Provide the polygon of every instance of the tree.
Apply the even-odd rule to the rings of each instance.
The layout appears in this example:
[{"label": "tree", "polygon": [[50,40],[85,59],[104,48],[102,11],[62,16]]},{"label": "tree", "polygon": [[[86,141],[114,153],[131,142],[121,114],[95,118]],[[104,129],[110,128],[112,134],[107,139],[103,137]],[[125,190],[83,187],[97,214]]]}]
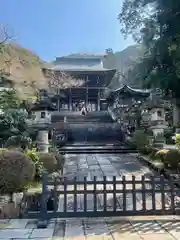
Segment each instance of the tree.
[{"label": "tree", "polygon": [[0,107],[1,111],[6,111],[8,109],[17,109],[19,108],[21,104],[21,100],[18,97],[15,89],[5,89],[1,91],[0,92]]},{"label": "tree", "polygon": [[21,108],[22,104],[22,102],[18,97],[16,91],[13,89],[5,89],[1,91],[0,92],[0,107],[1,111],[0,116],[0,136],[1,140],[6,141],[11,137],[17,136],[21,136],[26,135],[28,127],[26,122],[27,118],[27,112]]},{"label": "tree", "polygon": [[180,0],[124,0],[122,11],[119,15],[119,20],[121,24],[121,31],[125,36],[132,34],[135,38],[138,41],[142,44],[144,53],[134,69],[132,70],[134,76],[138,72],[137,79],[142,81],[142,85],[149,88],[161,88],[163,96],[172,97],[174,106],[173,109],[174,115],[173,119],[174,125],[177,125],[179,121],[180,111],[180,39],[180,30],[179,26],[180,16]]},{"label": "tree", "polygon": [[43,69],[44,74],[48,81],[48,89],[47,89],[50,93],[54,94],[59,93],[59,89],[62,89],[74,87],[78,87],[84,84],[84,80],[75,78],[69,74],[64,71],[56,71],[49,69]]},{"label": "tree", "polygon": [[[9,35],[7,28],[6,30],[5,26],[1,25],[0,25],[0,54],[3,54],[3,49],[5,44],[11,39],[10,33]],[[9,71],[6,70],[9,69],[11,64],[11,59],[8,57],[4,55],[3,55],[4,61],[3,67],[0,68],[0,79],[4,80],[5,79],[10,75]]]},{"label": "tree", "polygon": [[25,134],[28,128],[27,121],[27,115],[23,110],[21,111],[17,109],[10,109],[12,110],[7,110],[2,114],[0,114],[0,137],[3,141],[7,141],[10,137],[15,136],[21,135]]},{"label": "tree", "polygon": [[165,95],[170,95],[175,98],[180,98],[180,86],[179,82],[180,78],[180,30],[178,24],[180,20],[180,2],[176,0],[124,0],[122,10],[118,17],[121,24],[121,31],[126,36],[130,34],[140,43],[142,43],[144,53],[138,64],[136,66],[136,71],[141,73],[137,76],[143,80],[143,85],[147,87],[160,87]]}]

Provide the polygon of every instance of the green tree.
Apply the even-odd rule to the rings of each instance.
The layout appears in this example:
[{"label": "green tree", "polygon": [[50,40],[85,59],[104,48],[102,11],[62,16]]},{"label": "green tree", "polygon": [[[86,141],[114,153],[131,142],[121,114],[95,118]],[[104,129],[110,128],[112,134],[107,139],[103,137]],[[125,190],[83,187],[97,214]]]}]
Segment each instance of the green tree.
[{"label": "green tree", "polygon": [[17,95],[16,91],[13,89],[5,89],[1,91],[0,92],[0,108],[2,111],[6,111],[8,109],[15,109],[20,108],[21,104],[21,102]]},{"label": "green tree", "polygon": [[21,111],[18,109],[13,109],[9,110],[6,110],[4,113],[0,114],[0,137],[3,141],[7,141],[10,137],[15,136],[21,135],[25,134],[28,128],[26,120],[27,120],[27,115],[23,110]]},{"label": "green tree", "polygon": [[135,40],[142,44],[143,50],[143,56],[135,66],[134,71],[139,72],[138,76],[139,80],[143,80],[142,84],[147,87],[160,87],[165,95],[170,95],[175,98],[180,98],[180,86],[179,82],[180,78],[180,30],[179,26],[180,18],[180,0],[124,0],[122,9],[119,15],[119,20],[121,24],[121,31],[127,37],[130,33],[134,38]]}]

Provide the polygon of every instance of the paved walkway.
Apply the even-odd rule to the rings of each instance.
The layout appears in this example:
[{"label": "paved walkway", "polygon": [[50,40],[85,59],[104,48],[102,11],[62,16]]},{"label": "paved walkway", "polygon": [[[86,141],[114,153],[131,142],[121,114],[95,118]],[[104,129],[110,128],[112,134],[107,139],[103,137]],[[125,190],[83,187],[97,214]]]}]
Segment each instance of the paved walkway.
[{"label": "paved walkway", "polygon": [[[176,240],[180,239],[180,217],[172,218],[164,216],[162,218],[144,217],[143,219],[135,217],[129,218],[114,218],[96,219],[92,218],[88,219],[77,219],[63,220],[59,219],[50,221],[47,229],[37,229],[36,221],[28,220],[0,220],[0,240],[5,239],[7,240],[12,239],[20,240],[24,239],[45,240],[55,239],[68,240],[118,240],[122,239],[131,240],[148,240],[153,238],[159,240]],[[72,155],[68,155],[65,167],[64,175],[71,178],[75,176],[79,179],[83,179],[85,175],[89,180],[96,176],[101,179],[104,174],[110,179],[112,176],[116,176],[120,178],[125,174],[129,178],[132,174],[138,177],[145,174],[148,176],[153,173],[148,168],[141,165],[134,155],[117,155],[119,154],[111,155],[101,154],[89,155],[85,154],[80,156]],[[160,200],[157,195],[156,200],[158,204]]]},{"label": "paved walkway", "polygon": [[95,176],[99,177],[97,178],[102,178],[102,176],[107,176],[107,178],[112,179],[113,176],[120,177],[122,177],[122,175],[130,176],[135,175],[137,176],[147,174],[152,174],[152,172],[147,167],[143,166],[142,165],[137,159],[135,154],[81,154],[77,156],[76,154],[70,154],[68,155],[67,156],[67,160],[65,164],[64,171],[64,175],[69,178],[74,177],[76,176],[78,180],[83,180],[85,175],[90,181]]},{"label": "paved walkway", "polygon": [[133,219],[127,220],[122,220],[116,219],[110,218],[112,219],[93,219],[61,220],[56,220],[52,219],[46,229],[37,229],[36,226],[37,226],[36,221],[23,219],[24,220],[0,220],[0,239],[7,240],[13,239],[14,240],[23,240],[27,239],[38,240],[150,240],[154,238],[154,240],[180,240],[180,222],[176,220],[153,220],[149,219],[143,220],[137,220]]}]

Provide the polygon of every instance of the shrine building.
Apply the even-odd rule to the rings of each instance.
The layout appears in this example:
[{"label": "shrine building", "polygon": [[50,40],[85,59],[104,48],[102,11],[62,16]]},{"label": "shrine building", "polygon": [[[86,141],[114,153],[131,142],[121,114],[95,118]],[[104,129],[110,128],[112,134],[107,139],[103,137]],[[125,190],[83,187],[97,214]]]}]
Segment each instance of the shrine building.
[{"label": "shrine building", "polygon": [[82,84],[80,86],[63,89],[61,89],[59,94],[53,97],[53,102],[55,102],[59,110],[64,109],[71,111],[75,111],[77,105],[82,102],[89,107],[91,111],[95,111],[106,110],[108,105],[107,100],[103,98],[103,93],[114,76],[116,72],[116,69],[107,69],[103,67],[103,59],[106,55],[95,55],[83,53],[84,54],[73,54],[68,56],[58,57],[56,59],[53,63],[53,67],[49,69],[43,69],[44,75],[49,70],[54,72],[58,75],[58,72],[62,72],[66,73],[74,78],[78,80],[82,80]]}]

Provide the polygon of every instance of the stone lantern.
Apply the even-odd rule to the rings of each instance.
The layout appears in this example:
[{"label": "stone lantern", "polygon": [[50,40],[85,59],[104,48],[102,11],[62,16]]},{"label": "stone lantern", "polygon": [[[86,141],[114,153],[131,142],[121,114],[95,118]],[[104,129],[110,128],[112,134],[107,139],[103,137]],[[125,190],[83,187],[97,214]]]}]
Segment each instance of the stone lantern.
[{"label": "stone lantern", "polygon": [[38,130],[37,141],[37,145],[38,151],[44,152],[48,152],[49,148],[49,131],[51,127],[51,115],[53,111],[56,111],[56,109],[48,98],[44,98],[34,103],[31,109],[32,115],[33,115],[33,119],[31,122],[31,127],[33,127]]}]

